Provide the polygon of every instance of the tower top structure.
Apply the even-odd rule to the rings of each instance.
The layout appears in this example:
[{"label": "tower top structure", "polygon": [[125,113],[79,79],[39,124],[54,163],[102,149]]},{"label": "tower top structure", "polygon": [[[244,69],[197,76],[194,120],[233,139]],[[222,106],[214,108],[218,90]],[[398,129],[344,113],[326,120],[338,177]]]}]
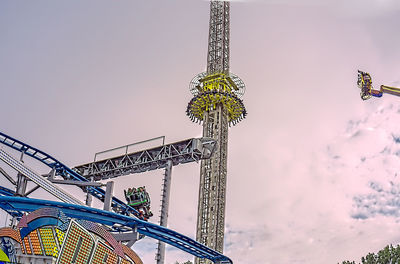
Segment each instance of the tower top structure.
[{"label": "tower top structure", "polygon": [[[190,83],[189,88],[193,96],[187,107],[187,114],[192,121],[202,123],[203,129],[203,137],[212,138],[217,141],[217,147],[209,161],[201,161],[196,240],[204,245],[222,253],[224,245],[225,217],[228,141],[228,127],[241,121],[247,114],[245,107],[242,100],[245,90],[244,82],[236,75],[230,72],[229,66],[230,56],[230,2],[211,0],[207,60],[207,71],[196,75]],[[195,258],[195,264],[210,264],[210,262],[203,259]]]},{"label": "tower top structure", "polygon": [[209,36],[208,45],[207,68],[207,73],[210,74],[222,72],[229,75],[229,70],[230,48],[229,44],[230,40],[230,6],[229,2],[223,1],[211,1],[210,6]]},{"label": "tower top structure", "polygon": [[189,89],[194,96],[188,105],[186,113],[192,121],[201,123],[204,119],[204,113],[210,110],[215,109],[218,104],[222,104],[226,109],[228,113],[228,120],[229,124],[236,124],[246,117],[247,112],[241,98],[245,92],[245,84],[238,76],[229,72],[230,48],[230,4],[226,1],[218,1],[212,0],[210,3],[210,15],[207,62],[207,71],[196,75],[189,84]]}]

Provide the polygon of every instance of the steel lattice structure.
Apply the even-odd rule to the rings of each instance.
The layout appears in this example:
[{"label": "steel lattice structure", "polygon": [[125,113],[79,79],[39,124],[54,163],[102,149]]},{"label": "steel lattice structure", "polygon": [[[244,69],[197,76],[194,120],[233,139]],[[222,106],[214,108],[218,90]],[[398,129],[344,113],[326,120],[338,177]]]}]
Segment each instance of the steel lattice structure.
[{"label": "steel lattice structure", "polygon": [[[206,258],[215,263],[222,264],[233,264],[229,258],[216,251],[201,244],[188,237],[177,232],[142,220],[131,215],[139,215],[136,210],[105,191],[95,182],[89,182],[87,179],[48,154],[19,140],[0,132],[0,144],[16,151],[23,156],[39,161],[51,169],[51,173],[47,175],[41,175],[33,170],[4,150],[0,148],[0,161],[17,171],[19,175],[30,180],[43,189],[62,201],[62,202],[29,198],[29,194],[38,188],[34,186],[30,191],[20,194],[13,190],[0,185],[0,208],[19,221],[25,212],[31,212],[41,208],[54,209],[59,209],[68,217],[85,220],[105,225],[117,241],[130,242],[134,242],[145,235],[166,243],[200,258]],[[80,186],[86,186],[90,194],[103,201],[109,199],[110,209],[106,210],[97,209],[84,205],[68,193],[54,185],[54,176],[60,176],[64,178],[63,182]],[[152,149],[162,150],[165,146],[169,147],[187,146],[185,152],[182,148],[180,154],[169,153],[169,162],[170,169],[174,161],[183,162],[179,159],[173,160],[174,157],[183,155],[187,152],[197,154],[196,158],[205,158],[212,154],[215,140],[202,138],[183,141]],[[7,178],[18,189],[18,184],[5,170],[0,167],[0,174]],[[154,152],[147,149],[149,153]],[[151,160],[157,163],[158,160]]]},{"label": "steel lattice structure", "polygon": [[172,164],[175,165],[198,161],[205,158],[209,158],[212,154],[216,143],[214,139],[204,138],[193,138],[185,140],[152,148],[145,150],[132,153],[126,153],[123,155],[89,163],[77,166],[73,170],[77,172],[85,178],[90,179],[92,178],[96,181],[117,177],[134,173],[141,173],[146,171],[164,168],[167,166],[168,161],[172,161]]},{"label": "steel lattice structure", "polygon": [[[226,195],[227,163],[228,128],[231,124],[235,125],[248,114],[241,99],[245,90],[245,85],[239,77],[229,72],[229,66],[230,54],[229,50],[230,34],[230,4],[226,1],[216,1],[212,0],[210,4],[210,15],[207,66],[207,72],[198,74],[190,83],[189,88],[194,96],[187,106],[187,114],[192,121],[203,123],[203,137],[214,138],[217,142],[216,151],[210,159],[201,161],[199,196],[196,240],[201,243],[221,253],[223,252],[224,240],[225,212]],[[207,260],[196,258],[194,263],[199,264],[211,263]]]},{"label": "steel lattice structure", "polygon": [[229,73],[229,53],[230,29],[230,7],[229,2],[217,1],[211,1],[210,8],[209,38],[208,45],[207,73],[211,73],[220,72]]}]

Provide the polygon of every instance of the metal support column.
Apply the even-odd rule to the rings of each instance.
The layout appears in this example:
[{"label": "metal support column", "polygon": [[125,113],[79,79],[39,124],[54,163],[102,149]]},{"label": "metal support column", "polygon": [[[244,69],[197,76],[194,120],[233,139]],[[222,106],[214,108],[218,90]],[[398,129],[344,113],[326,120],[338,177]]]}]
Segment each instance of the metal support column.
[{"label": "metal support column", "polygon": [[[88,190],[89,187],[90,189],[89,185],[86,189],[87,193],[86,191],[86,204],[87,206],[91,206],[92,202],[92,196]],[[90,179],[91,182],[95,181],[94,180],[94,176],[91,176]]]},{"label": "metal support column", "polygon": [[[209,137],[216,139],[219,144],[212,158],[208,160],[203,160],[201,164],[199,195],[198,214],[197,227],[197,241],[221,253],[223,252],[225,219],[226,182],[227,170],[227,154],[228,132],[228,125],[226,109],[220,104],[215,109],[205,113],[203,128],[203,135]],[[209,260],[196,258],[196,264],[211,263]]]},{"label": "metal support column", "polygon": [[138,234],[137,229],[136,227],[131,231],[133,232],[129,232],[113,234],[114,238],[119,242],[127,242],[126,246],[130,248],[135,242],[139,240],[139,232]]},{"label": "metal support column", "polygon": [[[168,216],[169,204],[170,193],[171,181],[172,165],[173,165],[171,160],[168,160],[167,165],[165,169],[164,180],[163,178],[162,200],[161,208],[160,221],[160,225],[164,227],[167,227]],[[156,256],[157,264],[164,264],[165,256],[165,243],[160,241],[158,243],[158,247]]]},{"label": "metal support column", "polygon": [[[18,171],[17,178],[17,182],[16,191],[17,195],[21,196],[25,196],[25,194],[27,186],[27,181],[28,179],[24,175],[19,172]],[[22,152],[20,158],[20,160],[23,164],[23,157],[24,153]]]},{"label": "metal support column", "polygon": [[109,211],[111,211],[111,204],[113,195],[114,183],[113,181],[108,181],[106,185],[106,190],[104,202],[104,210]]},{"label": "metal support column", "polygon": [[[29,179],[19,172],[17,174],[16,191],[16,195],[23,196],[25,196],[27,185],[27,180]],[[18,222],[18,221],[14,216],[11,220],[11,226],[14,227]],[[23,162],[23,160],[24,152],[21,152],[20,161]]]}]

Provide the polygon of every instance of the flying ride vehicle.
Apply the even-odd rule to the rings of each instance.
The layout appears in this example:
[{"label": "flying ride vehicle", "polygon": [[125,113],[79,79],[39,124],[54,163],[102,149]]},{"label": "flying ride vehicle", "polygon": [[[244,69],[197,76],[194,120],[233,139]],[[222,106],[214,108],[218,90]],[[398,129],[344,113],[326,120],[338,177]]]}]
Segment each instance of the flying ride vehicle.
[{"label": "flying ride vehicle", "polygon": [[362,100],[367,100],[371,98],[372,96],[377,97],[382,97],[383,93],[386,93],[398,96],[400,96],[400,88],[392,87],[384,85],[380,85],[380,90],[374,90],[372,84],[372,79],[369,73],[358,70],[358,77],[357,84],[361,91],[360,95]]}]

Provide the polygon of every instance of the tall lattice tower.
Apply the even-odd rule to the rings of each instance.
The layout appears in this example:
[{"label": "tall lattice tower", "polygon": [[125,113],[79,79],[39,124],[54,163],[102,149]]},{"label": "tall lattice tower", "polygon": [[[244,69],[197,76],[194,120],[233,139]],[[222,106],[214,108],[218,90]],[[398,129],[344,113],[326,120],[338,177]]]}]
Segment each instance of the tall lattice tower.
[{"label": "tall lattice tower", "polygon": [[[229,2],[212,0],[210,4],[210,15],[208,49],[207,66],[207,72],[200,73],[192,79],[188,88],[194,96],[187,106],[187,114],[193,122],[203,123],[203,137],[216,138],[218,146],[211,159],[201,161],[199,196],[196,240],[201,243],[219,252],[223,253],[224,236],[227,166],[228,126],[236,124],[246,116],[246,110],[241,99],[245,90],[245,85],[239,77],[229,72],[230,10]],[[212,263],[207,260],[201,259],[196,259],[195,264]]]}]

